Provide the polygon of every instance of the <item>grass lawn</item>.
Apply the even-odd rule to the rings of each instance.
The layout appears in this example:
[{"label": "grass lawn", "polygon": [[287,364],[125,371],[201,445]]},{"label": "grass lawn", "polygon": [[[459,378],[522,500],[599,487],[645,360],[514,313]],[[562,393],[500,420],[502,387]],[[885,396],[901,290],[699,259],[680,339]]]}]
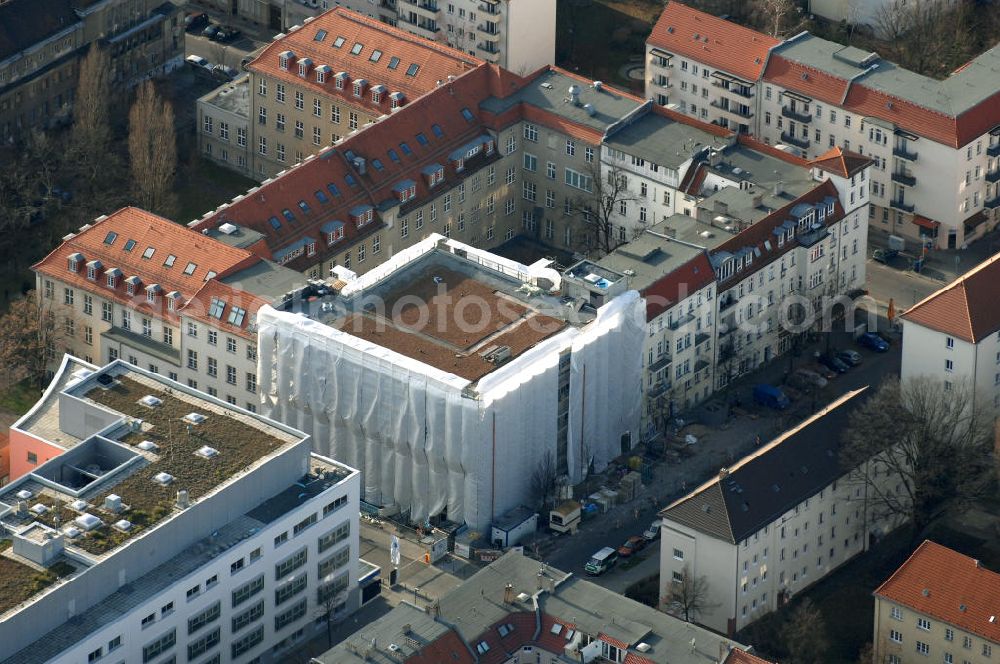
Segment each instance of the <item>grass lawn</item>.
[{"label": "grass lawn", "polygon": [[662,3],[649,0],[595,0],[588,4],[575,0],[560,2],[557,15],[557,35],[556,54],[557,64],[588,78],[604,81],[642,93],[642,81],[631,81],[621,76],[620,69],[631,61],[641,66],[645,50],[645,40],[662,8]]},{"label": "grass lawn", "polygon": [[40,390],[30,384],[30,381],[26,380],[11,385],[7,390],[0,392],[0,410],[4,410],[20,416],[27,412],[37,401],[41,394]]},{"label": "grass lawn", "polygon": [[178,206],[174,219],[183,224],[200,218],[223,203],[230,201],[236,196],[257,185],[255,181],[200,157],[193,156],[191,165],[179,175],[176,189]]}]

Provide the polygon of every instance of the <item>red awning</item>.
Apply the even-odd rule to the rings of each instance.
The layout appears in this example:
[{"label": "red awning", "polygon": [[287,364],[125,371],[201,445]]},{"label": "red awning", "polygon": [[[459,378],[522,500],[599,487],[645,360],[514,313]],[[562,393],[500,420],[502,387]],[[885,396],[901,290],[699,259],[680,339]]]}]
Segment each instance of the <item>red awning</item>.
[{"label": "red awning", "polygon": [[919,215],[915,215],[913,219],[913,223],[924,228],[931,230],[936,230],[940,226],[940,222],[933,220],[927,218]]}]

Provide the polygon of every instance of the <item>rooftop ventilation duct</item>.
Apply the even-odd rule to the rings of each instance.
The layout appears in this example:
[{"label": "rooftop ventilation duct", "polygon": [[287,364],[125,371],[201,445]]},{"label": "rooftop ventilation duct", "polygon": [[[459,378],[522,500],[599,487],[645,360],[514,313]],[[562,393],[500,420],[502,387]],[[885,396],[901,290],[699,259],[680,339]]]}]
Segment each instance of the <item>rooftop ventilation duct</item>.
[{"label": "rooftop ventilation duct", "polygon": [[91,514],[84,514],[74,519],[74,524],[85,532],[89,532],[103,525],[103,523],[101,519]]},{"label": "rooftop ventilation duct", "polygon": [[196,455],[206,459],[210,459],[216,457],[220,453],[216,449],[209,446],[204,446],[195,451]]},{"label": "rooftop ventilation duct", "polygon": [[146,395],[139,400],[141,404],[151,408],[156,407],[162,405],[162,400],[152,395]]}]

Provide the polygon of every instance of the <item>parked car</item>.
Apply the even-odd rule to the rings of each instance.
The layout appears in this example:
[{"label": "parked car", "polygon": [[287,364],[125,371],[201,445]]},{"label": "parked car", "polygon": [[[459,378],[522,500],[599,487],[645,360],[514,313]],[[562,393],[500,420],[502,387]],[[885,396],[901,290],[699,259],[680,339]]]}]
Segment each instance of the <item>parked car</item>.
[{"label": "parked car", "polygon": [[216,64],[212,69],[212,73],[217,77],[224,80],[232,80],[240,73],[232,67],[221,64]]},{"label": "parked car", "polygon": [[239,37],[241,33],[238,29],[226,26],[220,26],[218,30],[210,37],[214,40],[221,42],[229,42],[233,41]]},{"label": "parked car", "polygon": [[814,362],[803,366],[803,368],[813,372],[826,379],[830,380],[837,377],[839,374],[835,371],[818,362]]},{"label": "parked car", "polygon": [[849,370],[850,366],[832,354],[821,354],[818,359],[818,362],[827,368],[839,374],[845,373]]},{"label": "parked car", "polygon": [[793,372],[792,376],[800,380],[813,387],[821,388],[825,387],[828,383],[827,379],[822,376],[818,373],[810,368],[800,368]]},{"label": "parked car", "polygon": [[872,255],[873,259],[884,264],[889,264],[899,253],[898,251],[889,249],[875,249]]},{"label": "parked car", "polygon": [[785,410],[790,404],[788,397],[784,394],[780,388],[766,384],[759,384],[754,386],[753,391],[753,398],[756,403],[778,410]]},{"label": "parked car", "polygon": [[643,537],[648,541],[655,541],[659,537],[661,526],[661,522],[657,520],[653,521],[647,530],[643,532]]},{"label": "parked car", "polygon": [[618,552],[610,547],[604,547],[594,554],[591,559],[587,562],[584,569],[588,575],[598,576],[607,571],[617,563],[619,555]]},{"label": "parked car", "polygon": [[190,55],[185,58],[186,62],[194,67],[201,69],[207,69],[211,70],[212,66],[207,59],[201,56],[195,55]]},{"label": "parked car", "polygon": [[637,536],[630,536],[626,542],[621,546],[617,550],[618,555],[623,558],[629,557],[646,547],[647,541],[644,537],[636,535]]},{"label": "parked car", "polygon": [[865,332],[858,337],[857,341],[859,345],[866,347],[877,352],[886,352],[889,348],[889,343],[875,332]]},{"label": "parked car", "polygon": [[219,30],[219,26],[214,24],[209,24],[202,32],[202,36],[212,39]]},{"label": "parked car", "polygon": [[857,366],[862,362],[862,358],[861,354],[854,350],[847,349],[839,352],[837,354],[838,359],[852,367]]},{"label": "parked car", "polygon": [[195,12],[185,16],[184,23],[185,21],[185,29],[189,31],[194,31],[201,28],[209,23],[209,16],[203,12]]}]

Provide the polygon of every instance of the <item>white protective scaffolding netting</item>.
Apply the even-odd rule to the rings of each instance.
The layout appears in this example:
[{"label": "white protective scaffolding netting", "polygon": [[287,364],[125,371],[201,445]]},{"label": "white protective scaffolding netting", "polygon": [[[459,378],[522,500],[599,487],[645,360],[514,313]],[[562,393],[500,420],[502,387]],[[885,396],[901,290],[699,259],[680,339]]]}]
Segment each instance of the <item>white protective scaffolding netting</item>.
[{"label": "white protective scaffolding netting", "polygon": [[640,413],[641,350],[645,331],[644,305],[634,290],[615,299],[600,309],[596,319],[582,328],[568,327],[485,376],[476,384],[305,317],[264,307],[258,312],[259,370],[264,414],[313,435],[313,449],[361,470],[364,484],[362,500],[409,511],[411,520],[422,521],[447,509],[448,519],[485,529],[494,517],[530,499],[532,472],[547,455],[556,455],[559,354],[571,347],[570,421],[567,458],[570,481],[582,480],[590,464],[598,471],[621,452],[622,433],[638,433]]}]

